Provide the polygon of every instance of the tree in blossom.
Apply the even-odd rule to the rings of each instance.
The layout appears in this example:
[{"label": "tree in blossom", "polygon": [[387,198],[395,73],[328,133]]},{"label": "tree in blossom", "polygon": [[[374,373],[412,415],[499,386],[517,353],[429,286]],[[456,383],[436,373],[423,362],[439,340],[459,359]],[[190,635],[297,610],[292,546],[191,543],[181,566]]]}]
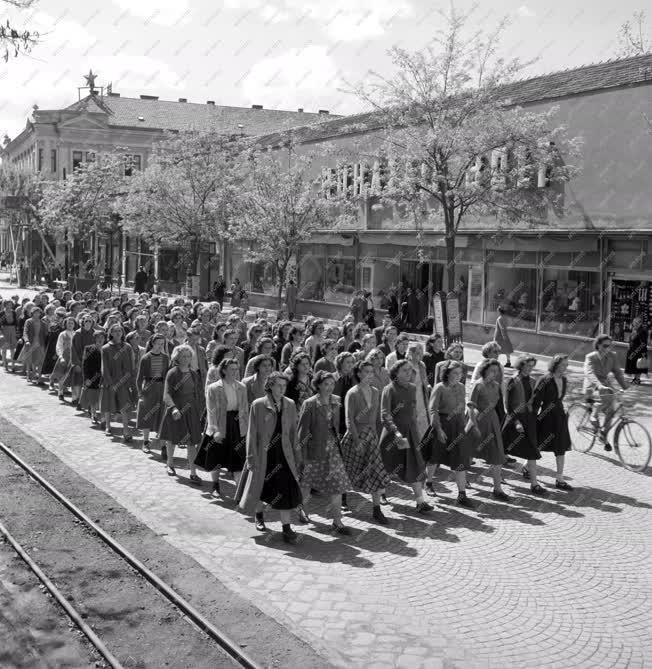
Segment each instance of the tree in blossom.
[{"label": "tree in blossom", "polygon": [[320,171],[317,167],[319,156],[315,153],[299,153],[291,140],[281,149],[259,149],[252,152],[248,159],[248,179],[238,203],[237,215],[232,231],[232,239],[242,243],[246,249],[244,257],[246,262],[263,263],[274,268],[276,273],[279,307],[282,302],[282,291],[289,277],[288,271],[302,244],[308,241],[315,232],[331,227],[345,214],[334,210],[332,203],[322,197],[320,192],[321,182]]},{"label": "tree in blossom", "polygon": [[[397,72],[389,79],[375,74],[354,90],[373,111],[359,127],[377,129],[381,137],[376,149],[366,150],[369,169],[368,188],[356,190],[359,198],[372,197],[373,206],[384,210],[396,220],[412,221],[419,237],[424,230],[443,231],[446,245],[448,286],[455,287],[455,240],[462,223],[476,223],[479,228],[506,226],[513,222],[526,220],[535,225],[548,225],[551,218],[564,216],[564,185],[578,172],[572,164],[579,151],[580,140],[568,138],[564,127],[555,122],[556,108],[545,112],[525,110],[518,106],[518,83],[513,80],[526,67],[517,60],[506,60],[498,55],[503,23],[492,33],[477,33],[465,38],[468,15],[459,15],[452,10],[441,30],[424,50],[416,52],[395,48],[390,52]],[[352,197],[351,187],[340,195],[340,199]]]},{"label": "tree in blossom", "polygon": [[183,251],[181,260],[188,274],[195,274],[203,243],[224,240],[228,232],[235,202],[239,194],[239,185],[243,178],[242,155],[247,143],[247,139],[216,133],[184,132],[170,135],[155,146],[146,169],[130,179],[127,192],[120,204],[120,211],[126,231],[139,235],[151,242],[177,246]]}]

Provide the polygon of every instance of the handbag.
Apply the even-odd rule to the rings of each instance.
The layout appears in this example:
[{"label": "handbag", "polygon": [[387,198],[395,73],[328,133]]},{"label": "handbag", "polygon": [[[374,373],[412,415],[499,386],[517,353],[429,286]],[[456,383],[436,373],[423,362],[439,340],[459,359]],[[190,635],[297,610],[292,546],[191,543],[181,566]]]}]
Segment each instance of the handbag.
[{"label": "handbag", "polygon": [[209,472],[215,470],[219,463],[217,444],[213,440],[212,436],[204,434],[196,456],[194,462],[195,465],[204,471]]},{"label": "handbag", "polygon": [[648,368],[648,359],[647,355],[646,355],[637,359],[636,364],[636,369],[641,370],[647,370]]}]

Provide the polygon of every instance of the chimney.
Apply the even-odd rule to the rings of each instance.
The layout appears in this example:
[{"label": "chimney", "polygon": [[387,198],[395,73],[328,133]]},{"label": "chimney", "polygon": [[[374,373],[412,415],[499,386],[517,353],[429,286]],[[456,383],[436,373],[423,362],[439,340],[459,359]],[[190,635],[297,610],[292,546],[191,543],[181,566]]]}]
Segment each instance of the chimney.
[{"label": "chimney", "polygon": [[254,104],[250,107],[252,107],[252,109],[257,109],[261,110],[263,109],[263,105],[258,104]]},{"label": "chimney", "polygon": [[187,99],[185,98],[178,98],[178,102],[185,103],[187,102]]},{"label": "chimney", "polygon": [[208,100],[206,104],[210,105],[215,106],[215,101],[211,100]]},{"label": "chimney", "polygon": [[319,111],[318,109],[318,114],[321,115],[327,115],[329,114],[329,110],[321,109]]},{"label": "chimney", "polygon": [[145,100],[158,100],[159,98],[158,96],[146,95],[142,95],[141,93],[140,98],[140,99]]},{"label": "chimney", "polygon": [[299,108],[298,107],[297,112],[302,113],[304,112],[304,109],[303,108]]}]

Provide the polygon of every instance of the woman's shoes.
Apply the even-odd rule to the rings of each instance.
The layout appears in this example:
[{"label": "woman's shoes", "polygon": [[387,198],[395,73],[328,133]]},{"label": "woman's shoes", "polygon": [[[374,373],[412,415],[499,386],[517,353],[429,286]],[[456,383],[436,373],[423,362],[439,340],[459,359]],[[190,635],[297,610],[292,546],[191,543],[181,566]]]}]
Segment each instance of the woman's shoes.
[{"label": "woman's shoes", "polygon": [[311,520],[303,508],[299,508],[299,522],[303,524],[309,524],[312,522]]},{"label": "woman's shoes", "polygon": [[111,428],[110,427],[106,427],[105,430],[105,436],[110,437],[112,436]]},{"label": "woman's shoes", "polygon": [[292,530],[291,525],[283,525],[282,536],[284,542],[293,545],[297,543],[298,538],[298,534]]},{"label": "woman's shoes", "polygon": [[151,454],[150,441],[144,441],[142,445],[142,449],[143,453],[147,454]]},{"label": "woman's shoes", "polygon": [[167,475],[172,477],[177,475],[176,474],[175,468],[168,465],[169,466],[166,466],[166,471]]},{"label": "woman's shoes", "polygon": [[196,474],[190,474],[189,479],[192,483],[197,485],[201,485],[202,481],[202,479]]},{"label": "woman's shoes", "polygon": [[423,514],[428,513],[433,510],[434,507],[432,506],[428,503],[424,501],[422,502],[417,502],[416,507],[417,514],[418,513]]},{"label": "woman's shoes", "polygon": [[166,461],[167,459],[167,448],[165,444],[163,444],[161,448],[160,457],[162,461]]},{"label": "woman's shoes", "polygon": [[349,527],[339,524],[339,525],[334,522],[331,527],[331,530],[339,535],[350,536],[352,533]]},{"label": "woman's shoes", "polygon": [[129,444],[133,442],[133,436],[130,434],[124,434],[123,436],[123,440],[125,444]]},{"label": "woman's shoes", "polygon": [[427,495],[431,497],[435,497],[436,495],[435,490],[434,492],[433,482],[431,481],[427,481],[425,485],[425,491]]},{"label": "woman's shoes", "polygon": [[221,496],[220,485],[220,483],[218,479],[217,481],[213,481],[212,490],[211,489],[211,494],[217,496],[217,497]]},{"label": "woman's shoes", "polygon": [[509,502],[511,498],[501,490],[497,491],[497,490],[492,491],[492,496],[496,499],[500,501],[507,502]]},{"label": "woman's shoes", "polygon": [[255,526],[257,531],[263,532],[267,530],[264,520],[264,516],[262,512],[257,512],[255,515]]},{"label": "woman's shoes", "polygon": [[556,488],[561,490],[570,491],[574,490],[574,487],[567,483],[566,481],[562,480],[556,480],[555,486]]},{"label": "woman's shoes", "polygon": [[538,484],[531,486],[531,490],[532,494],[539,496],[545,496],[548,494],[546,490],[539,484]]},{"label": "woman's shoes", "polygon": [[348,507],[347,493],[343,493],[341,497],[341,508],[342,512],[349,512],[350,510],[349,505]]},{"label": "woman's shoes", "polygon": [[456,501],[457,505],[466,508],[471,509],[475,509],[475,503],[470,500],[467,496],[465,491],[460,491]]},{"label": "woman's shoes", "polygon": [[380,506],[374,506],[372,513],[372,518],[378,523],[382,525],[388,525],[389,521],[385,515],[384,515]]},{"label": "woman's shoes", "polygon": [[380,495],[380,504],[384,506],[387,505],[389,505],[389,503],[385,494],[384,493]]}]

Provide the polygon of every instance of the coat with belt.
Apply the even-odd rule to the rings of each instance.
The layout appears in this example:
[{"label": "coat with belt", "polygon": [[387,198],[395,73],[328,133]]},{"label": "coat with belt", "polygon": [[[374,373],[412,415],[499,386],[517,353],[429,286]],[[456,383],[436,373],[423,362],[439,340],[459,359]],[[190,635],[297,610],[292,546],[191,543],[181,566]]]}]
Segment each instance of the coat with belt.
[{"label": "coat with belt", "polygon": [[[244,512],[251,515],[255,512],[263,487],[266,475],[267,461],[267,451],[275,431],[277,419],[276,410],[270,396],[255,400],[251,407],[247,432],[246,459],[247,467],[241,481],[244,481],[239,500],[239,508]],[[284,456],[295,479],[299,481],[297,462],[297,419],[295,403],[286,397],[282,397],[281,442]]]},{"label": "coat with belt", "polygon": [[298,435],[298,445],[304,461],[312,461],[324,459],[327,455],[327,442],[339,436],[340,422],[340,399],[335,395],[330,396],[328,406],[322,405],[319,395],[314,395],[303,402],[299,418]]},{"label": "coat with belt", "polygon": [[[222,378],[206,387],[206,401],[207,419],[206,434],[218,441],[225,437],[226,433],[227,403],[228,403],[223,380]],[[243,383],[236,381],[234,385],[236,390],[238,408],[239,416],[238,414],[240,433],[242,437],[247,433],[249,405],[247,395],[247,389]]]}]

